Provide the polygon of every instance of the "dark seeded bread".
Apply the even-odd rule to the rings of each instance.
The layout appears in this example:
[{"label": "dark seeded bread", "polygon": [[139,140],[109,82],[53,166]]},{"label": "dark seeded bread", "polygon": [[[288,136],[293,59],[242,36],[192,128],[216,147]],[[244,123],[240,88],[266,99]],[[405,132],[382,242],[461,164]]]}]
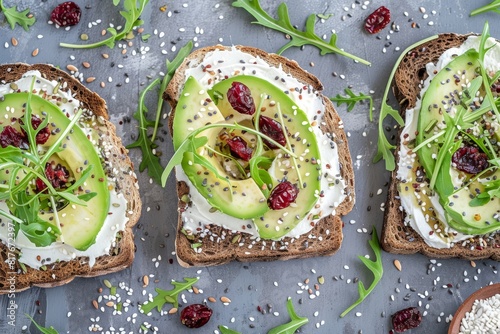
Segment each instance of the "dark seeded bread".
[{"label": "dark seeded bread", "polygon": [[[195,242],[202,242],[202,252],[198,253],[192,249],[191,245],[193,241],[188,239],[181,231],[183,225],[179,213],[176,241],[176,252],[179,263],[185,267],[219,265],[233,260],[244,261],[260,261],[283,260],[333,254],[340,248],[342,240],[342,222],[340,217],[350,212],[354,204],[354,174],[346,136],[343,129],[342,122],[329,99],[323,96],[326,109],[325,125],[322,130],[333,133],[338,147],[342,175],[347,185],[347,197],[336,210],[336,215],[323,218],[310,232],[295,239],[285,238],[280,241],[264,240],[256,241],[247,234],[243,233],[235,233],[216,225],[208,225],[212,239],[208,235],[201,239],[197,238]],[[320,92],[324,88],[316,77],[302,69],[296,62],[274,54],[269,54],[253,47],[237,46],[239,50],[259,57],[272,66],[277,67],[281,65],[283,70],[293,76],[301,82]],[[178,70],[164,93],[164,97],[170,104],[173,110],[169,119],[169,127],[172,134],[172,124],[178,98],[184,86],[185,78],[184,72],[192,61],[198,63],[202,61],[206,53],[214,50],[228,48],[221,46],[213,46],[200,49],[188,56]],[[189,187],[183,182],[177,182],[179,212],[187,205],[181,201],[182,196],[189,193]],[[312,234],[316,238],[308,238]]]},{"label": "dark seeded bread", "polygon": [[[47,265],[47,270],[38,270],[28,267],[26,272],[22,272],[21,268],[16,261],[15,287],[16,291],[26,290],[32,286],[45,287],[56,287],[70,282],[76,277],[91,277],[115,272],[130,266],[134,258],[134,252],[135,248],[132,229],[137,222],[141,212],[141,203],[135,174],[133,170],[133,165],[129,158],[120,138],[116,136],[116,130],[114,125],[108,121],[107,107],[105,101],[96,94],[88,89],[77,80],[66,73],[54,67],[44,64],[29,65],[19,63],[13,64],[0,65],[0,85],[18,80],[24,73],[30,70],[39,70],[45,78],[61,82],[61,89],[71,90],[72,95],[82,103],[82,108],[87,109],[97,116],[101,116],[100,127],[102,134],[112,148],[108,161],[119,173],[114,175],[107,171],[108,175],[116,178],[116,186],[117,192],[121,192],[127,200],[128,204],[127,213],[129,220],[124,231],[118,236],[119,241],[116,247],[111,250],[109,255],[99,256],[91,269],[88,264],[88,258],[77,258],[71,261]],[[0,294],[12,292],[7,280],[13,276],[9,267],[5,262],[8,256],[8,250],[6,246],[0,243]]]},{"label": "dark seeded bread", "polygon": [[[419,252],[431,257],[442,258],[451,258],[455,257],[467,259],[478,259],[491,258],[495,260],[500,260],[500,233],[492,237],[483,237],[488,246],[480,244],[478,238],[473,239],[465,246],[460,242],[447,249],[438,249],[428,246],[416,231],[404,224],[404,217],[406,213],[402,211],[398,193],[397,169],[392,174],[385,211],[384,224],[381,239],[382,246],[387,252],[402,254],[411,254]],[[404,57],[395,74],[394,93],[400,105],[400,114],[404,117],[406,109],[414,107],[420,91],[419,85],[421,81],[426,79],[425,65],[430,62],[435,63],[443,52],[450,48],[460,46],[469,35],[443,34],[436,39],[428,42],[411,51]],[[397,161],[398,146],[395,152]]]}]

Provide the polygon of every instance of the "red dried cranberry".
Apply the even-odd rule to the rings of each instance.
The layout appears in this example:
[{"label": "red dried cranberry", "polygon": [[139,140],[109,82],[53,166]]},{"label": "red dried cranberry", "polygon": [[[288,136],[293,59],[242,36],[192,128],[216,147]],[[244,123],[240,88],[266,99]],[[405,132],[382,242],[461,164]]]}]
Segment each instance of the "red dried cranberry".
[{"label": "red dried cranberry", "polygon": [[[42,129],[37,133],[36,138],[36,143],[38,144],[42,144],[46,143],[50,136],[50,130],[47,125],[46,127]],[[38,116],[32,115],[31,122],[33,127],[36,131],[42,122],[42,121]]]},{"label": "red dried cranberry", "polygon": [[0,145],[4,148],[10,145],[16,147],[23,149],[28,149],[28,141],[24,134],[20,132],[13,127],[9,125],[5,126],[0,134]]},{"label": "red dried cranberry", "polygon": [[[47,162],[45,170],[45,175],[47,179],[55,189],[60,189],[65,188],[69,178],[69,171],[63,166],[59,164],[55,166]],[[37,178],[35,183],[36,187],[36,191],[37,193],[41,192],[46,191],[47,185],[39,178]]]},{"label": "red dried cranberry", "polygon": [[475,147],[470,146],[466,146],[457,150],[452,157],[452,161],[456,166],[457,169],[464,172],[472,174],[477,174],[489,167],[488,159],[487,155],[481,152]]},{"label": "red dried cranberry", "polygon": [[[283,129],[281,124],[275,120],[269,117],[261,115],[259,119],[259,129],[261,133],[269,137],[278,143],[283,146],[286,145],[286,139],[284,134]],[[264,143],[271,149],[276,149],[279,147],[274,144],[264,139]]]},{"label": "red dried cranberry", "polygon": [[231,105],[234,109],[240,113],[244,114],[253,115],[255,112],[255,104],[249,88],[242,83],[234,81],[229,89],[227,93],[228,100]]},{"label": "red dried cranberry", "polygon": [[415,307],[411,307],[399,311],[392,315],[392,324],[395,331],[399,333],[403,332],[409,329],[415,328],[419,326],[422,320],[422,316],[419,310]]},{"label": "red dried cranberry", "polygon": [[249,161],[252,155],[253,150],[251,148],[247,147],[247,144],[245,140],[238,136],[228,140],[227,143],[230,149],[231,153],[234,157],[239,158],[246,161]]},{"label": "red dried cranberry", "polygon": [[80,20],[81,12],[80,7],[75,3],[71,1],[66,2],[62,3],[55,7],[51,14],[50,19],[52,21],[58,25],[62,27],[68,26],[72,26],[78,24]]},{"label": "red dried cranberry", "polygon": [[364,29],[370,34],[374,34],[379,32],[389,24],[391,17],[389,9],[383,6],[381,6],[366,18],[365,23]]},{"label": "red dried cranberry", "polygon": [[295,201],[298,195],[299,190],[293,185],[288,181],[284,181],[276,186],[272,191],[268,199],[268,205],[272,210],[276,210],[283,209],[289,206],[293,202]]},{"label": "red dried cranberry", "polygon": [[193,304],[184,308],[181,313],[180,317],[181,323],[189,328],[198,328],[203,326],[209,321],[212,314],[212,310],[206,306],[202,304]]}]

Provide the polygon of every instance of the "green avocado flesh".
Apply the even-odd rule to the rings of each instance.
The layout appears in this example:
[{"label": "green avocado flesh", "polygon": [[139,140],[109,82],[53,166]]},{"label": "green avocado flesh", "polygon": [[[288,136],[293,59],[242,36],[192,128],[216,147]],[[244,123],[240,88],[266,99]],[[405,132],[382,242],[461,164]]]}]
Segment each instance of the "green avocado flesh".
[{"label": "green avocado flesh", "polygon": [[[92,165],[90,175],[81,186],[72,193],[76,196],[88,193],[97,193],[94,197],[87,201],[85,206],[72,203],[61,208],[57,212],[61,227],[61,235],[58,241],[63,241],[78,250],[85,250],[95,243],[96,237],[101,228],[108,214],[110,199],[106,175],[101,164],[101,160],[95,148],[85,132],[76,124],[71,131],[61,143],[60,150],[56,151],[48,160],[49,163],[61,164],[69,171],[70,179],[78,180],[82,172]],[[38,151],[41,157],[58,138],[63,131],[70,125],[70,119],[55,105],[38,96],[33,94],[31,98],[32,115],[36,115],[43,120],[48,117],[48,124],[51,134],[47,142],[38,146]],[[24,108],[28,97],[28,92],[6,94],[0,102],[0,113],[1,119],[23,118],[25,112]],[[42,209],[38,216],[43,220],[55,224],[54,213]],[[0,175],[0,182],[8,182],[9,177],[4,169]],[[28,192],[32,195],[34,194],[34,179]],[[9,122],[0,123],[0,133],[5,127]],[[38,166],[39,173],[44,173],[45,166]],[[18,123],[11,125],[20,130]]]},{"label": "green avocado flesh", "polygon": [[[492,197],[488,202],[478,206],[471,205],[471,200],[484,191],[486,184],[500,178],[500,170],[496,167],[488,170],[482,174],[474,175],[458,170],[452,163],[452,156],[463,145],[478,147],[477,140],[482,141],[485,131],[484,124],[493,120],[491,113],[481,115],[473,113],[480,108],[481,101],[469,95],[470,83],[474,80],[479,83],[479,57],[477,51],[472,49],[454,59],[433,78],[423,97],[418,121],[416,145],[424,144],[418,149],[417,154],[420,162],[424,168],[428,179],[436,178],[434,190],[427,187],[421,188],[418,197],[425,215],[432,218],[427,221],[432,228],[438,222],[432,209],[428,195],[434,191],[439,195],[440,202],[445,210],[444,214],[447,222],[453,229],[466,234],[478,235],[493,232],[500,229],[500,198]],[[489,145],[482,145],[482,152],[485,148],[490,160],[499,151],[491,152]],[[499,135],[490,133],[485,136],[496,142]],[[480,87],[479,94],[484,97],[484,86]],[[442,156],[442,163],[438,164],[439,157]]]},{"label": "green avocado flesh", "polygon": [[[260,236],[265,239],[277,239],[285,235],[299,223],[311,210],[317,201],[320,190],[321,169],[318,143],[306,114],[280,89],[265,80],[252,76],[241,75],[217,83],[207,94],[196,80],[190,76],[187,81],[176,108],[174,120],[174,147],[178,148],[190,133],[207,124],[221,124],[221,126],[211,128],[200,133],[197,137],[207,136],[207,144],[197,149],[197,153],[214,167],[212,171],[194,161],[194,157],[190,152],[185,154],[182,164],[183,170],[197,189],[215,209],[234,217],[244,219],[253,219]],[[240,82],[249,88],[257,110],[261,106],[260,115],[269,117],[282,124],[278,109],[279,104],[291,149],[296,156],[296,169],[293,159],[280,149],[270,149],[264,144],[259,153],[259,138],[254,134],[238,129],[229,129],[222,124],[237,124],[253,129],[258,112],[252,115],[241,114],[233,109],[227,99],[227,92],[233,82]],[[269,183],[258,185],[248,171],[248,162],[239,161],[246,171],[235,171],[231,164],[224,164],[230,154],[221,149],[221,136],[241,136],[253,150],[252,159],[263,159],[259,170],[271,177]],[[289,181],[299,189],[297,200],[285,209],[273,210],[268,207],[267,200],[271,189],[284,180]],[[212,152],[215,150],[222,151],[227,157]],[[300,173],[302,184],[300,184],[297,169]],[[311,221],[318,217],[308,217]]]}]

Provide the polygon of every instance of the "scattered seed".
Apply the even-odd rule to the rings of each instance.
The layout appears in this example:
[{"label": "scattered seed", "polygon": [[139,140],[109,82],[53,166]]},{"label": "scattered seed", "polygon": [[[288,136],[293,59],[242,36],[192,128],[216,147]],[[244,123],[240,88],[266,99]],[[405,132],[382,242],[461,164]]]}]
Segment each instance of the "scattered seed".
[{"label": "scattered seed", "polygon": [[208,300],[209,301],[213,303],[217,302],[215,301],[217,300],[213,297],[209,297]]},{"label": "scattered seed", "polygon": [[86,80],[87,83],[91,83],[91,82],[95,81],[96,78],[94,77],[88,77]]},{"label": "scattered seed", "polygon": [[86,68],[90,68],[90,63],[88,62],[82,62],[82,65]]},{"label": "scattered seed", "polygon": [[87,41],[89,38],[90,37],[86,34],[84,33],[80,35],[80,39],[84,41]]},{"label": "scattered seed", "polygon": [[70,64],[69,66],[68,64],[66,68],[70,71],[74,72],[78,72],[78,68],[73,65]]},{"label": "scattered seed", "polygon": [[106,59],[110,58],[109,57],[109,55],[105,53],[101,55],[103,56],[102,57]]},{"label": "scattered seed", "polygon": [[100,308],[98,306],[98,302],[96,300],[92,300],[92,304],[95,309],[96,309]]},{"label": "scattered seed", "polygon": [[37,47],[34,51],[33,49],[32,56],[34,57],[38,55],[39,51],[39,50]]},{"label": "scattered seed", "polygon": [[197,287],[193,286],[192,289],[195,294],[199,294],[199,289]]},{"label": "scattered seed", "polygon": [[168,312],[169,314],[173,314],[177,313],[178,309],[174,307],[175,308],[171,308]]},{"label": "scattered seed", "polygon": [[395,261],[394,259],[394,263],[393,261],[395,267],[396,267],[399,272],[400,270],[401,272],[402,268],[400,261],[396,259]]},{"label": "scattered seed", "polygon": [[143,287],[147,287],[149,284],[149,277],[146,275],[144,275],[143,278]]},{"label": "scattered seed", "polygon": [[107,288],[111,288],[112,286],[112,285],[109,280],[105,279],[103,282],[104,284]]},{"label": "scattered seed", "polygon": [[318,283],[320,284],[324,284],[325,280],[323,276],[319,276],[321,277],[318,277]]},{"label": "scattered seed", "polygon": [[227,297],[224,296],[220,298],[221,302],[226,303],[231,303],[231,300]]},{"label": "scattered seed", "polygon": [[16,38],[12,37],[11,39],[11,43],[13,46],[17,46],[18,44],[18,40]]},{"label": "scattered seed", "polygon": [[115,306],[114,305],[114,302],[112,301],[108,301],[106,304],[106,306],[111,307]]}]

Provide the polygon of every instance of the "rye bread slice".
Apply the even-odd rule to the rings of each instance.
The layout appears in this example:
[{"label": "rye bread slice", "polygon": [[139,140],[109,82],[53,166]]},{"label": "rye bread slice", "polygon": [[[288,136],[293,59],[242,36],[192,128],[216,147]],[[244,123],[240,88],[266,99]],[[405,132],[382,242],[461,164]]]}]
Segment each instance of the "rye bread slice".
[{"label": "rye bread slice", "polygon": [[[381,238],[382,249],[392,253],[403,254],[411,254],[419,252],[430,257],[443,258],[449,258],[478,259],[491,258],[495,260],[500,260],[500,234],[484,237],[485,244],[480,242],[478,236],[465,245],[460,242],[450,248],[440,249],[430,247],[414,229],[404,224],[405,213],[402,208],[398,193],[397,168],[392,174],[389,188],[384,217],[384,223]],[[406,110],[414,107],[420,92],[420,84],[427,76],[425,67],[428,62],[436,63],[440,55],[447,49],[460,46],[471,35],[441,34],[438,38],[428,42],[408,52],[400,64],[395,74],[393,90],[400,106],[400,113],[404,119]],[[398,160],[399,142],[395,152],[396,161]]]},{"label": "rye bread slice", "polygon": [[[246,233],[234,232],[216,225],[206,226],[207,232],[203,238],[196,238],[196,242],[201,242],[202,253],[197,253],[191,246],[193,242],[182,231],[183,224],[179,213],[176,238],[176,252],[179,263],[184,267],[197,266],[206,266],[223,264],[233,260],[242,261],[260,261],[283,260],[333,254],[340,248],[342,241],[342,222],[340,217],[350,212],[354,205],[354,174],[348,145],[342,122],[330,100],[321,94],[326,108],[323,131],[333,133],[334,139],[338,146],[339,158],[342,176],[346,182],[347,187],[346,191],[347,197],[336,209],[336,214],[324,218],[309,232],[297,238],[285,238],[279,241],[265,240],[257,240]],[[239,50],[265,60],[270,66],[279,67],[306,85],[321,93],[323,87],[320,81],[313,75],[302,69],[296,62],[275,54],[270,54],[257,48],[244,46],[236,46]],[[228,49],[230,48],[218,45],[200,49],[189,55],[178,69],[164,93],[164,99],[168,101],[172,110],[169,119],[169,126],[171,134],[176,105],[186,79],[185,70],[192,64],[202,63],[206,54],[217,49]],[[186,205],[181,199],[184,195],[189,194],[189,188],[185,182],[179,181],[177,187],[179,212],[184,209]]]},{"label": "rye bread slice", "polygon": [[[81,102],[81,107],[93,113],[96,117],[96,121],[101,132],[101,137],[106,139],[110,153],[106,158],[106,173],[116,179],[115,189],[127,199],[127,214],[128,220],[125,230],[119,233],[116,246],[110,250],[109,254],[98,257],[93,267],[89,266],[87,257],[79,257],[69,261],[63,261],[48,265],[46,270],[39,270],[26,266],[27,271],[24,273],[17,260],[15,266],[15,292],[26,290],[32,286],[45,287],[56,287],[70,282],[76,277],[90,277],[102,275],[118,271],[128,267],[133,263],[135,247],[132,229],[139,219],[141,211],[141,203],[136,176],[134,172],[133,165],[128,156],[128,151],[123,145],[120,138],[116,134],[116,128],[109,120],[106,103],[98,94],[89,90],[77,80],[65,72],[46,64],[38,64],[30,65],[21,63],[0,65],[0,84],[12,82],[21,78],[23,74],[30,70],[38,70],[46,79],[61,82],[60,89],[70,91],[73,96]],[[0,294],[12,292],[7,278],[11,278],[13,274],[6,262],[9,252],[6,246],[0,242]]]}]

